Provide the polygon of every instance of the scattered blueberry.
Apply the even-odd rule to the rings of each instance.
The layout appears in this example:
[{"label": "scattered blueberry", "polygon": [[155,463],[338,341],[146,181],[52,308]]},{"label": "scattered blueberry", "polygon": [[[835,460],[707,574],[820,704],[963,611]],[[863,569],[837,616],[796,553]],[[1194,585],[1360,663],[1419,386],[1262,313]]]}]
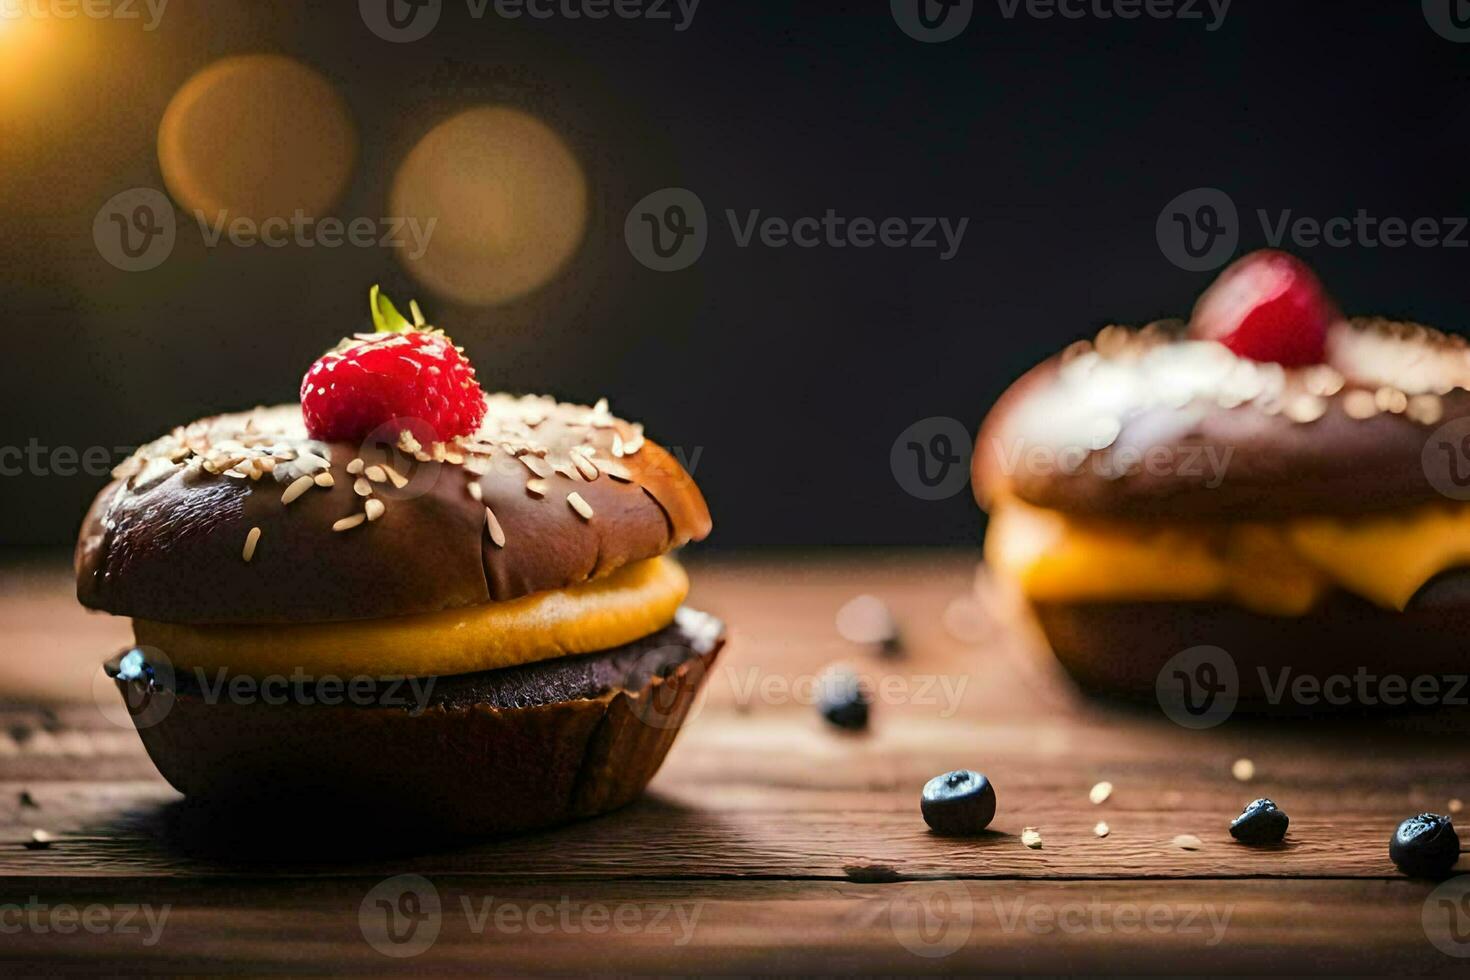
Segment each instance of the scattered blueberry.
[{"label": "scattered blueberry", "polygon": [[925,784],[921,796],[921,812],[927,824],[937,833],[948,835],[972,835],[984,830],[993,819],[996,808],[996,796],[993,786],[985,775],[971,770],[956,770],[932,778]]},{"label": "scattered blueberry", "polygon": [[1251,844],[1279,843],[1283,838],[1289,825],[1289,818],[1271,799],[1262,798],[1253,801],[1245,807],[1241,814],[1232,821],[1229,828],[1231,836],[1242,843]]},{"label": "scattered blueberry", "polygon": [[1402,821],[1390,842],[1389,853],[1391,860],[1401,871],[1410,876],[1434,878],[1445,876],[1459,859],[1460,842],[1450,817],[1431,813],[1424,813]]},{"label": "scattered blueberry", "polygon": [[819,708],[824,718],[832,725],[847,730],[861,730],[867,728],[869,713],[870,699],[861,679],[853,672],[845,668],[832,668],[825,672],[820,682]]}]

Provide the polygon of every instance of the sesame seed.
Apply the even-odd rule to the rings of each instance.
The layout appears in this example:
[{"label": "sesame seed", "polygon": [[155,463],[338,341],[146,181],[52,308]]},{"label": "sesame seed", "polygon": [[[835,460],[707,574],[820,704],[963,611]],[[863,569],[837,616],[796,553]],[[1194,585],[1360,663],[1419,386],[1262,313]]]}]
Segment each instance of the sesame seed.
[{"label": "sesame seed", "polygon": [[1322,417],[1326,410],[1326,402],[1323,398],[1316,395],[1306,394],[1295,398],[1287,404],[1284,413],[1289,419],[1298,423],[1310,423]]},{"label": "sesame seed", "polygon": [[585,520],[590,521],[594,515],[592,507],[586,502],[578,492],[573,491],[567,495],[567,502],[576,513]]},{"label": "sesame seed", "polygon": [[533,455],[527,454],[518,457],[521,463],[536,477],[544,480],[551,475],[551,468],[541,459]]},{"label": "sesame seed", "polygon": [[611,460],[597,460],[595,465],[604,473],[614,480],[625,483],[633,483],[633,477],[630,471],[619,462]]},{"label": "sesame seed", "polygon": [[1100,838],[1104,838],[1108,836],[1110,832],[1110,826],[1104,821],[1100,821],[1094,826],[1093,831],[1096,836]]},{"label": "sesame seed", "polygon": [[1376,407],[1381,411],[1398,414],[1406,411],[1408,399],[1404,392],[1390,387],[1385,386],[1378,389],[1374,396]]},{"label": "sesame seed", "polygon": [[281,499],[282,505],[288,505],[316,484],[315,479],[309,475],[304,475],[299,477],[290,484],[283,493]]},{"label": "sesame seed", "polygon": [[409,480],[391,466],[385,463],[381,467],[395,488],[401,489],[408,484]]},{"label": "sesame seed", "polygon": [[385,504],[380,500],[375,498],[371,498],[365,501],[364,508],[364,512],[368,521],[375,521],[385,513]]},{"label": "sesame seed", "polygon": [[472,481],[467,484],[467,490],[470,496],[477,501],[482,500],[482,489],[479,483],[475,481]]},{"label": "sesame seed", "polygon": [[352,529],[364,523],[367,519],[365,513],[356,513],[335,522],[332,526],[333,532],[340,532]]},{"label": "sesame seed", "polygon": [[1443,407],[1440,398],[1433,394],[1420,394],[1409,399],[1407,406],[1407,414],[1412,420],[1425,425],[1433,425],[1439,422],[1443,415]]},{"label": "sesame seed", "polygon": [[349,474],[357,475],[363,472],[365,465],[364,461],[359,457],[352,460],[348,463],[346,469]]},{"label": "sesame seed", "polygon": [[534,478],[527,481],[525,486],[528,493],[533,496],[539,498],[544,498],[548,490],[546,480]]},{"label": "sesame seed", "polygon": [[1095,805],[1103,804],[1111,795],[1114,786],[1109,781],[1101,781],[1094,785],[1090,791],[1089,796],[1090,801]]},{"label": "sesame seed", "polygon": [[490,538],[497,548],[504,548],[506,541],[505,533],[494,513],[488,506],[485,510],[486,523]]},{"label": "sesame seed", "polygon": [[248,563],[252,560],[254,554],[261,536],[261,531],[260,527],[256,526],[251,528],[247,535],[242,553],[243,560]]},{"label": "sesame seed", "polygon": [[1021,836],[1021,840],[1024,845],[1031,849],[1041,849],[1043,845],[1042,839],[1038,830],[1033,827],[1024,827]]},{"label": "sesame seed", "polygon": [[333,487],[335,482],[334,478],[330,472],[324,471],[316,474],[313,478],[315,484],[320,487],[328,488]]},{"label": "sesame seed", "polygon": [[1251,781],[1255,774],[1255,764],[1248,758],[1238,758],[1232,765],[1232,776],[1237,780],[1243,782]]},{"label": "sesame seed", "polygon": [[353,487],[355,493],[360,496],[369,497],[373,492],[373,485],[364,477],[359,476],[354,482]]},{"label": "sesame seed", "polygon": [[1188,834],[1180,834],[1173,837],[1173,844],[1177,847],[1187,850],[1197,850],[1202,847],[1202,842],[1196,835]]},{"label": "sesame seed", "polygon": [[1358,420],[1364,420],[1377,415],[1379,411],[1374,394],[1365,390],[1354,390],[1345,395],[1342,403],[1343,411],[1351,418]]},{"label": "sesame seed", "polygon": [[585,456],[579,452],[570,452],[570,457],[574,465],[583,478],[590,482],[596,480],[600,474],[599,469]]},{"label": "sesame seed", "polygon": [[377,464],[364,468],[363,475],[373,482],[380,483],[387,481],[387,476],[383,468]]}]

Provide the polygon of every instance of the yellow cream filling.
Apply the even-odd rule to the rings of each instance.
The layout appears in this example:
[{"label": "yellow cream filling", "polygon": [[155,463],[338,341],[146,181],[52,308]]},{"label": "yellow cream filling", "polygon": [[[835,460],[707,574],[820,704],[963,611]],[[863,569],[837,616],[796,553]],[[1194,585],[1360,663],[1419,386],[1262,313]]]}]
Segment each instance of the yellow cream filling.
[{"label": "yellow cream filling", "polygon": [[1402,610],[1413,595],[1435,574],[1470,562],[1470,506],[1437,504],[1393,514],[1351,518],[1310,517],[1275,523],[1243,523],[1227,525],[1153,525],[1072,517],[1009,499],[998,503],[992,515],[984,551],[991,566],[1018,583],[1024,595],[1041,601],[1194,600],[1230,601],[1259,612],[1287,616],[1307,613],[1332,587],[1344,589],[1386,608]]},{"label": "yellow cream filling", "polygon": [[688,577],[676,561],[665,556],[633,563],[605,577],[568,588],[435,613],[376,620],[275,626],[267,625],[192,626],[136,619],[133,623],[136,642],[162,650],[176,669],[227,669],[249,675],[289,675],[298,670],[310,676],[439,676],[487,670],[617,647],[667,627],[688,593]]}]

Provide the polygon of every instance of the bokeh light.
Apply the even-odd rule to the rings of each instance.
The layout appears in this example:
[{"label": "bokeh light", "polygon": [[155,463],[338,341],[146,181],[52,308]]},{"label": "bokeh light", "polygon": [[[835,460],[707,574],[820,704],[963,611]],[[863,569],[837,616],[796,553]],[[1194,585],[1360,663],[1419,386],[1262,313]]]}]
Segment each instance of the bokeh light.
[{"label": "bokeh light", "polygon": [[357,132],[345,101],[329,81],[312,69],[292,59],[276,55],[248,55],[221,59],[189,79],[170,101],[159,128],[158,153],[167,188],[182,207],[215,222],[223,211],[227,221],[242,217],[259,223],[269,218],[289,219],[298,211],[309,217],[321,216],[341,195],[351,176],[357,154]]},{"label": "bokeh light", "polygon": [[430,289],[463,302],[488,306],[520,297],[549,281],[569,260],[581,242],[587,225],[588,191],[584,171],[565,142],[544,123],[523,112],[505,107],[478,107],[452,117],[430,130],[409,153],[396,176],[389,206],[392,216],[433,224],[426,249],[416,258],[405,250],[399,253],[410,272]]}]

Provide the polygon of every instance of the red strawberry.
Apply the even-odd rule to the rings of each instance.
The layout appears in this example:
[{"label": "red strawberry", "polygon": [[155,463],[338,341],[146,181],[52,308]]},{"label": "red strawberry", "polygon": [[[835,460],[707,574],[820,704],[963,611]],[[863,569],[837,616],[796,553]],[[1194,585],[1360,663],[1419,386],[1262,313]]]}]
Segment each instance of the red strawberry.
[{"label": "red strawberry", "polygon": [[1189,334],[1196,339],[1219,341],[1238,355],[1259,361],[1273,361],[1289,367],[1320,363],[1324,359],[1327,328],[1342,315],[1314,273],[1304,262],[1289,254],[1273,250],[1259,250],[1232,263],[1198,299],[1189,324]]},{"label": "red strawberry", "polygon": [[406,428],[422,445],[474,433],[485,414],[484,395],[471,365],[443,332],[426,327],[415,303],[410,306],[416,323],[410,324],[374,286],[369,296],[377,333],[353,335],[317,360],[306,372],[301,387],[301,404],[307,428],[313,438],[331,441],[358,441],[390,422],[394,433]]}]

